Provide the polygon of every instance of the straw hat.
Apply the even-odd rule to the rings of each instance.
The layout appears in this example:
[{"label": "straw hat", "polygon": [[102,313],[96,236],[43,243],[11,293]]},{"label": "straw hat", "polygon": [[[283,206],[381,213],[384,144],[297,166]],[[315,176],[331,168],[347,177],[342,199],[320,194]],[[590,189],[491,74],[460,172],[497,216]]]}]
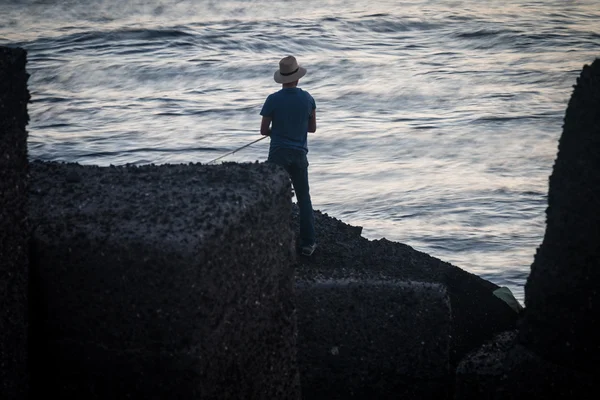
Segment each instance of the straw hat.
[{"label": "straw hat", "polygon": [[280,60],[279,65],[279,69],[274,74],[274,78],[275,82],[283,84],[293,82],[297,80],[305,75],[307,71],[306,69],[298,65],[296,58],[292,56],[287,56]]}]

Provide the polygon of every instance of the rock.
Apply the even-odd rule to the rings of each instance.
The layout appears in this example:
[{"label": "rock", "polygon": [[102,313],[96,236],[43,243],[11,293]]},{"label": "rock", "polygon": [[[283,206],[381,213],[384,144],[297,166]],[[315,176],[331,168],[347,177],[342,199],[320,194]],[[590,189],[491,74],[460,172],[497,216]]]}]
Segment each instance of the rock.
[{"label": "rock", "polygon": [[[303,393],[309,393],[312,399],[332,398],[332,392],[315,371],[326,371],[326,376],[335,380],[337,387],[342,388],[345,379],[347,398],[393,398],[395,393],[402,393],[406,399],[427,397],[430,393],[451,394],[456,364],[469,352],[502,331],[515,328],[518,314],[492,293],[498,286],[452,265],[413,249],[409,246],[384,239],[371,241],[360,236],[360,231],[336,219],[315,211],[315,222],[319,245],[312,258],[298,258],[297,273],[297,292],[299,331],[299,358]],[[357,349],[364,345],[360,335],[365,332],[387,339],[372,346],[378,346],[377,351],[361,353],[363,365],[369,365],[368,374],[353,357],[338,366],[327,364],[323,349],[336,335],[347,338],[346,348]],[[409,344],[422,337],[426,339],[427,346],[422,349],[429,358],[431,370],[416,367],[410,375],[398,352],[401,348],[409,359],[414,352]],[[386,304],[408,321],[404,326],[381,324],[385,319],[380,308]],[[406,282],[416,282],[427,287],[440,289],[405,291]],[[293,213],[292,229],[297,232],[298,226],[297,214]],[[418,317],[429,313],[436,318],[422,319]],[[354,282],[355,287],[342,286],[348,280]],[[341,322],[326,328],[325,321]],[[396,374],[391,373],[390,365],[396,365]],[[314,300],[315,292],[319,294],[319,303]],[[322,286],[322,282],[333,282],[328,286]],[[316,337],[314,332],[321,332],[322,337]],[[364,381],[357,380],[356,376],[362,376]],[[414,382],[413,386],[407,386],[407,382]],[[445,345],[448,352],[441,352]]]},{"label": "rock", "polygon": [[584,400],[597,398],[596,375],[584,373],[552,363],[526,348],[517,341],[518,330],[513,330],[502,333],[463,359],[457,369],[457,378],[455,400],[492,400],[547,399],[553,398],[564,399],[579,399]]},{"label": "rock", "polygon": [[77,172],[73,171],[68,171],[65,177],[65,181],[68,183],[77,183],[81,181],[81,177]]},{"label": "rock", "polygon": [[505,400],[562,398],[575,399],[598,399],[597,379],[600,368],[599,320],[600,316],[598,282],[600,278],[600,216],[597,207],[600,202],[600,87],[600,58],[590,66],[585,66],[575,88],[567,109],[564,128],[559,144],[559,151],[550,180],[547,214],[547,226],[543,241],[535,256],[525,289],[525,310],[519,329],[500,335],[466,357],[457,369],[456,400],[501,399]]},{"label": "rock", "polygon": [[23,49],[0,47],[0,399],[26,399],[28,392],[27,353],[28,309],[28,252],[29,224],[26,211],[28,191],[27,168],[27,135],[26,126],[28,121],[27,106],[29,95],[27,87],[28,75],[26,71],[26,53]]},{"label": "rock", "polygon": [[[296,360],[292,234],[287,223],[291,209],[291,188],[284,171],[274,166],[230,164],[215,166],[187,165],[100,167],[72,164],[32,162],[31,167],[31,200],[29,210],[34,230],[31,267],[35,297],[34,373],[35,398],[54,395],[60,398],[102,399],[127,398],[192,398],[300,399],[300,387]],[[81,176],[77,186],[66,182],[64,176]]]},{"label": "rock", "polygon": [[449,392],[449,362],[451,318],[450,303],[445,289],[442,285],[413,282],[398,282],[388,279],[376,281],[346,279],[298,283],[296,287],[299,331],[298,338],[298,359],[303,385],[303,397],[309,399],[430,399],[446,399]]},{"label": "rock", "polygon": [[559,142],[558,153],[550,179],[548,200],[546,232],[542,243],[535,256],[525,288],[526,316],[519,332],[520,342],[532,351],[557,364],[587,372],[600,372],[600,294],[599,286],[600,278],[600,167],[600,59],[596,59],[591,66],[584,66],[567,108],[562,135]]}]

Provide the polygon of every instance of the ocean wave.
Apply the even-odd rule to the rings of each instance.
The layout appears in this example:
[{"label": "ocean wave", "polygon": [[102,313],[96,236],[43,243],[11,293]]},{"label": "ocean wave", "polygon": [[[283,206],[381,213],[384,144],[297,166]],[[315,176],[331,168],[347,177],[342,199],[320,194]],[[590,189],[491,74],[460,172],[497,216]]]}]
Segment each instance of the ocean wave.
[{"label": "ocean wave", "polygon": [[138,42],[148,41],[153,42],[164,40],[171,40],[174,38],[187,38],[194,37],[194,34],[181,29],[174,28],[154,29],[126,29],[122,28],[113,30],[95,30],[72,33],[56,36],[47,36],[38,38],[28,43],[23,43],[24,47],[38,49],[45,49],[49,46],[53,48],[66,47],[76,45],[92,45],[101,43],[107,46],[112,46],[117,45],[121,42],[129,42],[133,41]]},{"label": "ocean wave", "polygon": [[505,35],[513,35],[517,33],[517,32],[508,29],[496,30],[482,29],[478,29],[474,31],[464,32],[458,32],[454,35],[458,38],[465,39],[472,39],[495,37]]},{"label": "ocean wave", "polygon": [[394,33],[414,31],[426,31],[440,28],[440,23],[429,21],[423,21],[407,18],[403,18],[387,16],[366,16],[354,19],[341,19],[337,21],[340,25],[340,29],[351,32],[365,32],[381,33],[385,34]]}]

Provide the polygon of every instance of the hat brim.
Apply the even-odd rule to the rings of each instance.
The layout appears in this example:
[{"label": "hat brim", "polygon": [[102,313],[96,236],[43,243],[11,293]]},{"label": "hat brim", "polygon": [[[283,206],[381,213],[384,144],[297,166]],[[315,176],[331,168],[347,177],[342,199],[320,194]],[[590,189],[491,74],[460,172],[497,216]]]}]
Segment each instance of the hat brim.
[{"label": "hat brim", "polygon": [[283,84],[293,82],[301,78],[306,74],[307,70],[303,67],[299,66],[297,71],[294,74],[290,75],[281,75],[280,71],[279,70],[275,71],[274,76],[274,78],[275,82]]}]

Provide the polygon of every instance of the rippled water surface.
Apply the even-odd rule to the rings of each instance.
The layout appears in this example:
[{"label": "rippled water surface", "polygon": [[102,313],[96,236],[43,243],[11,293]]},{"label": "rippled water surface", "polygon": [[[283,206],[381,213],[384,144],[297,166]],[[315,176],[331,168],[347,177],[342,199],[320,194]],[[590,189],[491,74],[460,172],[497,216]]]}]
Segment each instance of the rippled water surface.
[{"label": "rippled water surface", "polygon": [[[354,225],[364,226],[364,236],[399,241],[507,287],[522,301],[524,284],[536,249],[543,239],[548,185],[566,106],[580,68],[600,55],[600,4],[596,1],[474,1],[309,0],[301,1],[230,0],[218,1],[134,0],[0,1],[0,44],[28,49],[31,94],[30,158],[69,161],[99,165],[206,162],[258,138],[259,112],[265,97],[278,88],[271,78],[280,58],[293,53],[309,71],[300,84],[317,99],[319,131],[309,137],[310,178],[314,207]],[[264,140],[224,159],[242,162],[267,159],[268,142]]]}]

